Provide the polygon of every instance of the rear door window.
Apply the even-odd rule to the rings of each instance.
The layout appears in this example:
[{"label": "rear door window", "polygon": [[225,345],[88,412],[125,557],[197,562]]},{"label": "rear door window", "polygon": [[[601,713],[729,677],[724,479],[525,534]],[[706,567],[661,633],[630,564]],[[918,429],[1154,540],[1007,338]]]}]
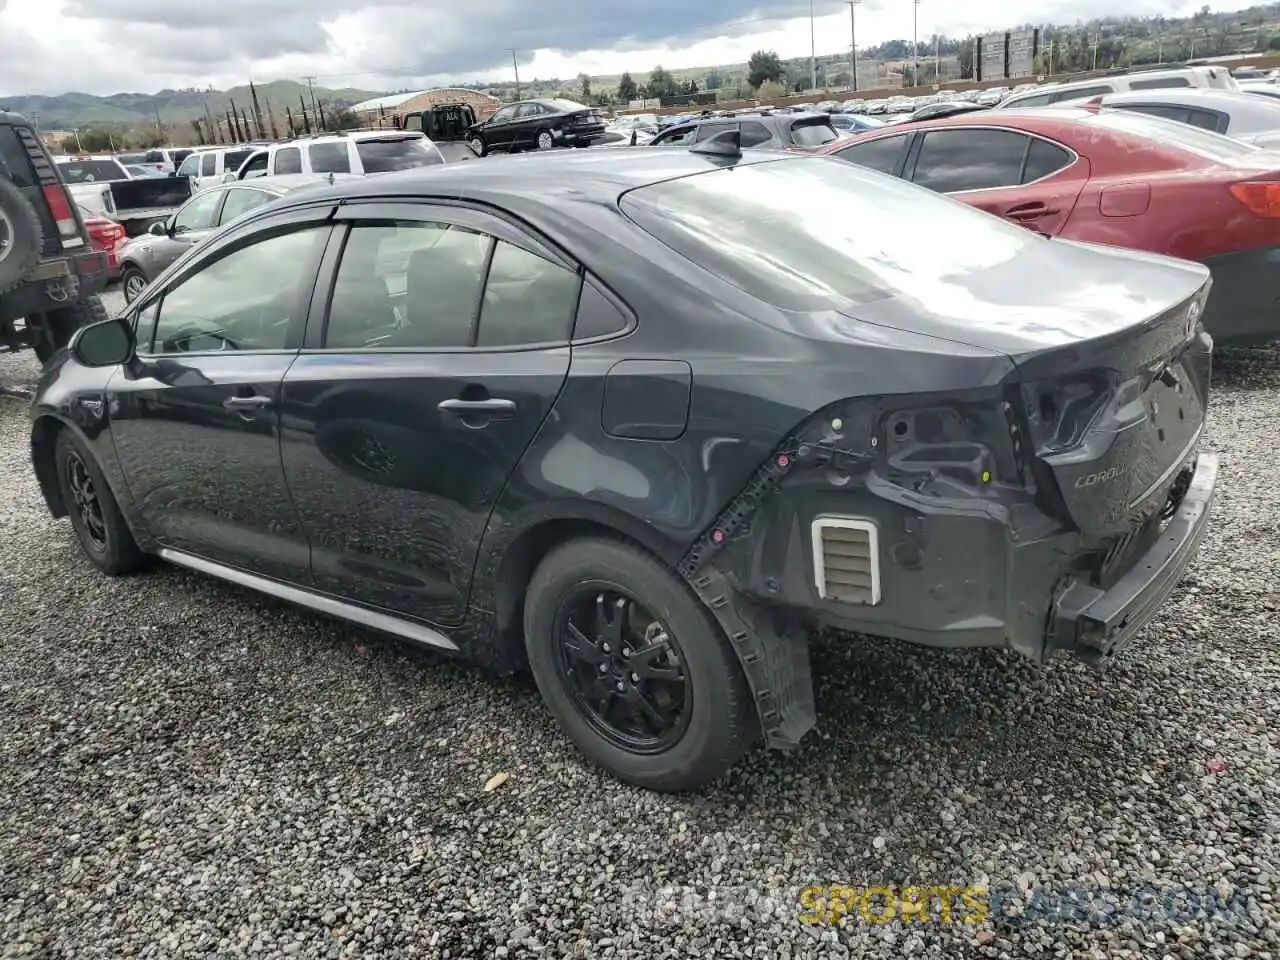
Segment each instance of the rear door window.
[{"label": "rear door window", "polygon": [[316,173],[350,173],[350,160],[347,142],[336,142],[311,144],[308,148],[311,170]]},{"label": "rear door window", "polygon": [[1030,183],[1048,176],[1064,168],[1073,162],[1073,155],[1062,147],[1041,139],[1032,137],[1027,156],[1021,183]]},{"label": "rear door window", "polygon": [[302,170],[301,155],[298,147],[287,147],[277,151],[274,161],[274,171],[277,175],[300,174]]},{"label": "rear door window", "polygon": [[898,135],[862,142],[857,142],[835,153],[840,159],[896,176],[900,175],[906,147],[911,135]]},{"label": "rear door window", "polygon": [[217,159],[215,153],[211,151],[209,152],[204,152],[201,156],[200,176],[205,177],[215,176],[217,164]]},{"label": "rear door window", "polygon": [[924,136],[911,179],[917,184],[942,193],[988,189],[1016,185],[1022,182],[1023,165],[1028,146],[1028,138],[1025,134],[993,129],[930,130]]},{"label": "rear door window", "polygon": [[579,294],[580,280],[577,273],[502,240],[496,240],[489,267],[479,321],[477,346],[521,346],[568,341]]}]

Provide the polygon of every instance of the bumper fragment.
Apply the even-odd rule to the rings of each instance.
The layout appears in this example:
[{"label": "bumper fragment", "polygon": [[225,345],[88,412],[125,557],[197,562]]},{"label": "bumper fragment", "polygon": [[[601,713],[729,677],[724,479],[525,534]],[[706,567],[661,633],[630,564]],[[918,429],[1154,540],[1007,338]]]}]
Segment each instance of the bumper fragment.
[{"label": "bumper fragment", "polygon": [[1057,648],[1071,650],[1081,659],[1096,666],[1113,658],[1123,650],[1149,621],[1172,592],[1196,553],[1207,530],[1218,470],[1218,460],[1214,454],[1200,454],[1189,487],[1175,514],[1162,531],[1158,539],[1110,589],[1103,590],[1078,582],[1069,587],[1055,602],[1051,627],[1052,641]]}]

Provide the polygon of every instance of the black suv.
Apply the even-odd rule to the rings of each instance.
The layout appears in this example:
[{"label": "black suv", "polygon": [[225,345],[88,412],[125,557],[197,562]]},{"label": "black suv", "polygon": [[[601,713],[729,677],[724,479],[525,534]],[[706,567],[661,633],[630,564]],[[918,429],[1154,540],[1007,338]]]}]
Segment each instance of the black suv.
[{"label": "black suv", "polygon": [[[83,325],[107,318],[97,294],[105,287],[109,275],[106,255],[93,249],[89,236],[50,156],[33,128],[21,115],[0,111],[0,345],[12,351],[31,345],[43,363]],[[15,321],[25,317],[25,328],[18,330]]]},{"label": "black suv", "polygon": [[663,131],[650,142],[649,146],[691,145],[707,141],[720,134],[733,130],[740,130],[740,143],[742,147],[760,147],[795,150],[815,149],[837,140],[841,134],[833,127],[829,114],[821,113],[779,113],[761,112],[697,119],[673,126]]}]

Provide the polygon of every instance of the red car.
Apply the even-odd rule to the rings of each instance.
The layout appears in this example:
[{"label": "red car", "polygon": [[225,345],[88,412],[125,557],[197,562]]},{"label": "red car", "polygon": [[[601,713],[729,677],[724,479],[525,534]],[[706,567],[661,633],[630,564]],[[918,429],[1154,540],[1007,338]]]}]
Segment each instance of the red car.
[{"label": "red car", "polygon": [[120,274],[120,266],[117,255],[120,247],[127,238],[125,228],[116,221],[98,216],[80,207],[81,216],[89,235],[92,248],[106,254],[108,266],[108,275],[112,278],[118,278]]},{"label": "red car", "polygon": [[820,152],[904,178],[1050,236],[1136,248],[1204,263],[1213,271],[1214,286],[1203,317],[1206,328],[1220,341],[1265,341],[1280,337],[1280,152],[1267,151],[1171,120],[1089,105],[960,115],[878,130],[830,145]]}]

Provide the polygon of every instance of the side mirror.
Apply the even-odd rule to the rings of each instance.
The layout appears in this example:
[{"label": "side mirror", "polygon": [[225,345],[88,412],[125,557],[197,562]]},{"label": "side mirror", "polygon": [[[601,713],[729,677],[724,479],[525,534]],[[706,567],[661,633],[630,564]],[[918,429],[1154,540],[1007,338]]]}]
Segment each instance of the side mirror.
[{"label": "side mirror", "polygon": [[80,365],[91,368],[109,367],[126,363],[134,356],[135,343],[133,331],[126,318],[117,318],[98,322],[82,328],[73,336],[69,346],[70,353]]},{"label": "side mirror", "polygon": [[159,237],[163,237],[168,235],[167,225],[165,221],[153,221],[148,228],[148,234]]}]

